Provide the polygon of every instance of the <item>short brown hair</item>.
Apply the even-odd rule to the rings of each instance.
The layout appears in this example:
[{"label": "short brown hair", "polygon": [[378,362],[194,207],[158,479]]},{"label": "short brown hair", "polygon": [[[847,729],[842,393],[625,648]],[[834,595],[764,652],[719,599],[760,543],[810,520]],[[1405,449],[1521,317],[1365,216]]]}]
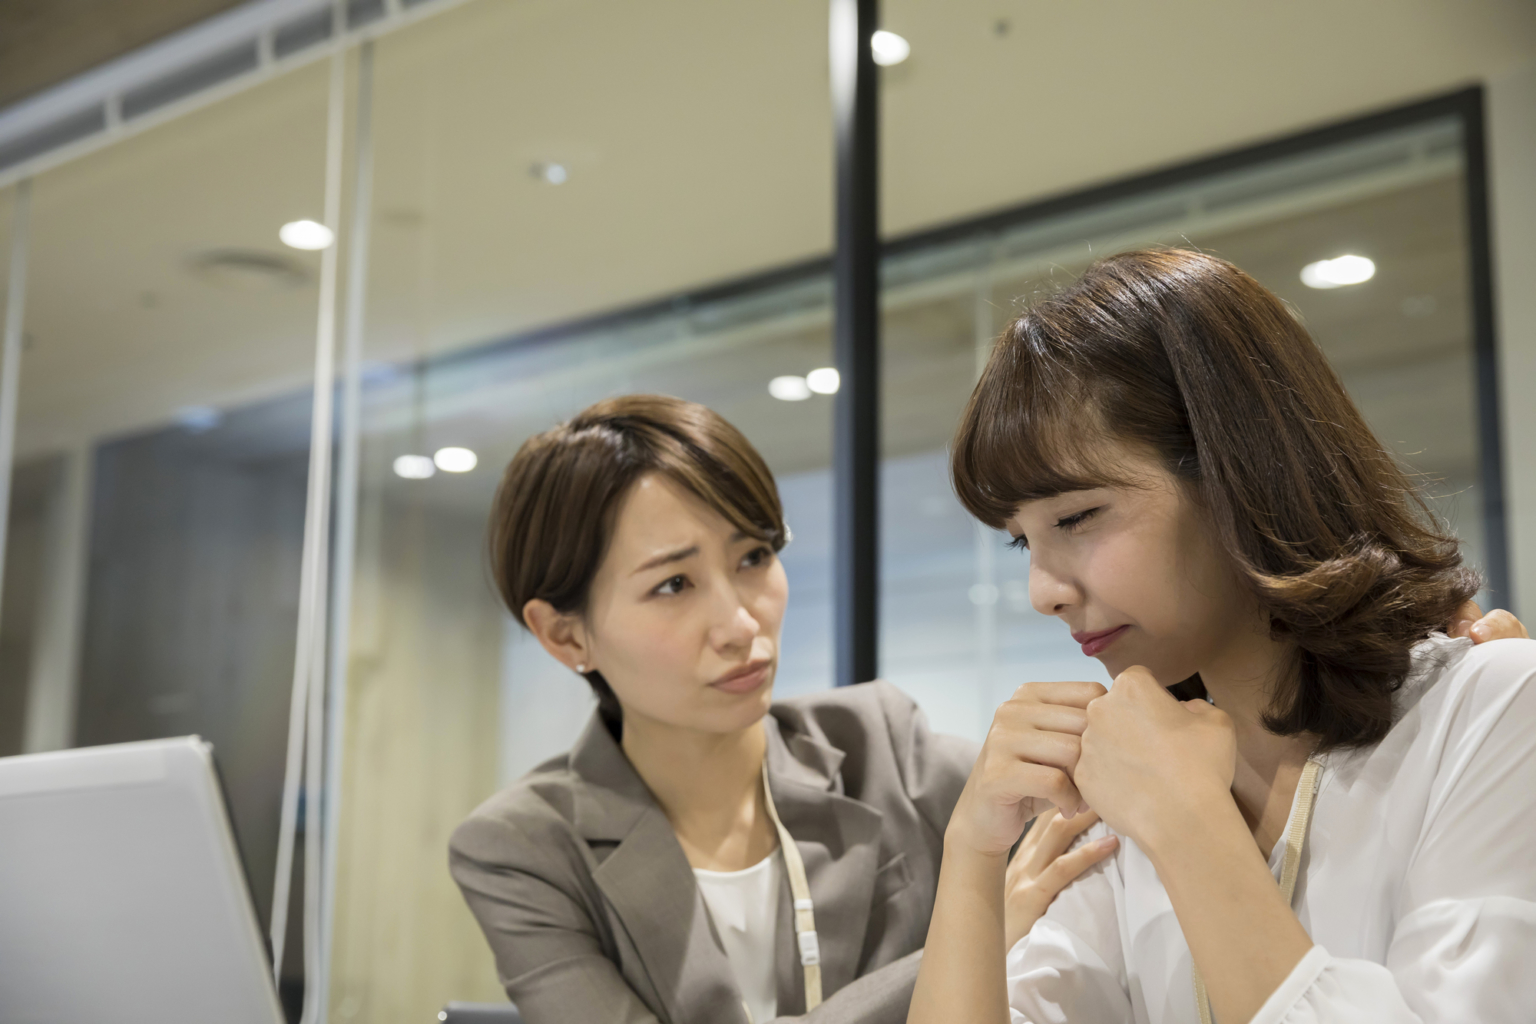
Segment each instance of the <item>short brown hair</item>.
[{"label": "short brown hair", "polygon": [[[640,476],[653,472],[663,474],[699,498],[744,533],[781,550],[788,537],[775,481],[762,457],[735,427],[706,406],[663,395],[629,395],[597,402],[570,420],[525,441],[507,467],[494,499],[489,528],[490,563],[496,585],[511,614],[524,626],[523,609],[529,600],[542,599],[562,613],[584,612],[592,582],[608,549],[620,503]],[[598,672],[586,674],[606,713],[619,711],[613,693]]]},{"label": "short brown hair", "polygon": [[[1231,263],[1196,251],[1155,249],[1122,253],[1097,262],[1062,292],[1035,304],[1005,330],[968,404],[952,448],[952,479],[961,502],[984,523],[1000,528],[1024,501],[1112,482],[1113,468],[1102,465],[1102,440],[1113,439],[1151,448],[1173,475],[1188,484],[1221,545],[1269,617],[1273,636],[1295,645],[1298,671],[1275,695],[1264,724],[1279,735],[1317,734],[1324,748],[1373,744],[1385,736],[1393,721],[1393,695],[1409,671],[1411,645],[1447,624],[1454,610],[1480,587],[1477,573],[1462,567],[1458,543],[1439,526],[1389,451],[1377,440],[1305,328],[1280,299]],[[1197,675],[1174,689],[1184,698],[1205,694]]]}]

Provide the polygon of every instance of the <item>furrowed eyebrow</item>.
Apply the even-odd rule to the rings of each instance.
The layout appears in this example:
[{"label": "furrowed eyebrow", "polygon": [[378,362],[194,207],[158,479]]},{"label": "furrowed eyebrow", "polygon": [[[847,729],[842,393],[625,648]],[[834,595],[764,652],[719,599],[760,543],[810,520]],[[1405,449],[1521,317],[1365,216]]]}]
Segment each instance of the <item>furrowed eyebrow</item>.
[{"label": "furrowed eyebrow", "polygon": [[660,555],[649,560],[634,570],[633,575],[668,564],[685,560],[699,554],[700,550],[698,544],[689,547]]}]

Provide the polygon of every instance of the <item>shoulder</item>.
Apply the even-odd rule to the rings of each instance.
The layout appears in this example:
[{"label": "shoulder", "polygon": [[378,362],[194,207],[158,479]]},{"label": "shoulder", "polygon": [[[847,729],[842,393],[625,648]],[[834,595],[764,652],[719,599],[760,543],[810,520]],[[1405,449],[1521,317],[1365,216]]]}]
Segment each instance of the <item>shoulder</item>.
[{"label": "shoulder", "polygon": [[509,856],[536,855],[553,847],[574,834],[576,791],[586,783],[569,767],[568,755],[562,754],[546,762],[485,800],[456,827],[449,843],[453,860],[506,861]]},{"label": "shoulder", "polygon": [[796,734],[837,749],[844,755],[843,772],[850,782],[884,773],[899,783],[913,800],[935,799],[946,808],[952,807],[976,759],[979,747],[969,740],[930,731],[925,714],[911,698],[889,682],[878,680],[792,698],[773,705],[771,711],[787,741]]},{"label": "shoulder", "polygon": [[1496,730],[1513,729],[1536,739],[1536,639],[1502,639],[1475,645],[1468,639],[1450,639],[1437,634],[1414,647],[1413,668],[1402,692],[1406,701],[1415,705],[1426,723],[1435,722],[1450,746],[1479,742]]},{"label": "shoulder", "polygon": [[852,740],[891,734],[893,726],[905,726],[923,714],[912,699],[888,682],[877,680],[794,697],[774,703],[771,712],[782,725],[832,742],[841,748],[838,738]]},{"label": "shoulder", "polygon": [[1434,694],[1442,699],[1471,700],[1479,703],[1507,701],[1530,688],[1536,679],[1536,639],[1501,639],[1474,645],[1469,639],[1450,639],[1438,633],[1414,647],[1412,669],[1403,689],[1407,693],[1420,690],[1426,699]]}]

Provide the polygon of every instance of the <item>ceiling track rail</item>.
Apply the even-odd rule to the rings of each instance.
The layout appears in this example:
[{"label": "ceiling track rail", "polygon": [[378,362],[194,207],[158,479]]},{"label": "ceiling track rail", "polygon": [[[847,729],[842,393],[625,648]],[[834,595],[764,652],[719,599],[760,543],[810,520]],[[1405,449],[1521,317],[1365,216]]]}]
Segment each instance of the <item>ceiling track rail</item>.
[{"label": "ceiling track rail", "polygon": [[0,111],[0,189],[207,106],[368,39],[375,39],[469,0],[344,0],[342,4],[312,0],[255,0],[127,54]]}]

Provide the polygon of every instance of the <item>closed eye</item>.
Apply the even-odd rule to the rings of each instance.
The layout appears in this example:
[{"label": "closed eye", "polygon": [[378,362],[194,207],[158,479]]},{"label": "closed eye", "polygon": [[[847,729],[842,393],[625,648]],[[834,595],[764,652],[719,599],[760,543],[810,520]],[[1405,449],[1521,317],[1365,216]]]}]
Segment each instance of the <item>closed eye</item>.
[{"label": "closed eye", "polygon": [[1024,534],[1020,534],[1012,539],[1007,545],[1010,549],[1025,551],[1029,549],[1027,538]]},{"label": "closed eye", "polygon": [[1055,525],[1069,534],[1079,527],[1099,511],[1100,507],[1095,507],[1058,519]]}]

